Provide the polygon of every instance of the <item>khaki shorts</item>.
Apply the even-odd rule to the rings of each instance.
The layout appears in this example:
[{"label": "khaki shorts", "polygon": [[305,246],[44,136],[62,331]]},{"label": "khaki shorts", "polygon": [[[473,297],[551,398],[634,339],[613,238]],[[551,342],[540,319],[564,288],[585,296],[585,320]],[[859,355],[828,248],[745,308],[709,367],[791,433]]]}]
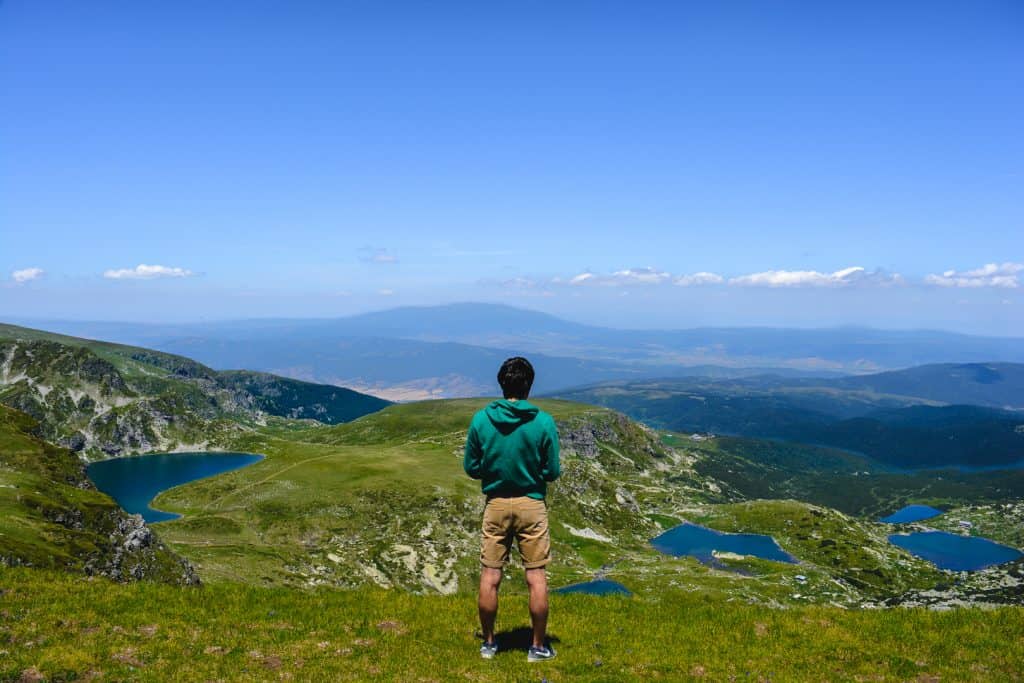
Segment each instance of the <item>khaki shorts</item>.
[{"label": "khaki shorts", "polygon": [[546,505],[544,501],[523,496],[508,498],[495,497],[488,499],[483,515],[481,557],[481,565],[492,568],[502,568],[509,558],[514,537],[525,569],[545,567],[550,561],[550,540]]}]

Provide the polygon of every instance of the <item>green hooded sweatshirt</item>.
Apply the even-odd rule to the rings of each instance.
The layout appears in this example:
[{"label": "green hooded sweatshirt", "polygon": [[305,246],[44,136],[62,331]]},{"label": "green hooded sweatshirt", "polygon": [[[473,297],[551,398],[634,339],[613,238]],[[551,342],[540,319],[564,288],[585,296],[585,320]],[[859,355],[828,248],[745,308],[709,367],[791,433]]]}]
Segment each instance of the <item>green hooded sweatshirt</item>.
[{"label": "green hooded sweatshirt", "polygon": [[559,446],[557,430],[552,416],[523,400],[511,401],[502,399],[495,400],[473,417],[468,431],[464,457],[464,469],[470,477],[481,480],[482,492],[487,495],[505,497],[528,496],[535,499],[545,499],[546,483],[557,479],[560,474]]}]

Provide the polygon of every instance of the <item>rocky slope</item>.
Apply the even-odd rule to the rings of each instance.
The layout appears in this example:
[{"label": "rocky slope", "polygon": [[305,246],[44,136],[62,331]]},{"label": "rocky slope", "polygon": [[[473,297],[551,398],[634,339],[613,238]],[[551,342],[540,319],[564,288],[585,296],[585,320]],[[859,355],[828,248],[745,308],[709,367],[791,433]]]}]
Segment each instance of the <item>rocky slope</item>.
[{"label": "rocky slope", "polygon": [[42,436],[91,459],[162,450],[201,448],[224,438],[228,434],[265,421],[268,416],[312,419],[329,424],[341,423],[387,406],[388,402],[343,388],[302,382],[260,373],[216,371],[188,359],[144,349],[88,341],[9,326],[0,326],[0,403],[22,411],[39,420]]},{"label": "rocky slope", "polygon": [[198,583],[199,579],[192,565],[175,553],[136,515],[127,515],[108,497],[96,491],[85,475],[83,463],[70,451],[44,442],[36,434],[40,425],[22,413],[0,406],[0,565],[56,568],[123,581],[150,580],[188,585]]}]

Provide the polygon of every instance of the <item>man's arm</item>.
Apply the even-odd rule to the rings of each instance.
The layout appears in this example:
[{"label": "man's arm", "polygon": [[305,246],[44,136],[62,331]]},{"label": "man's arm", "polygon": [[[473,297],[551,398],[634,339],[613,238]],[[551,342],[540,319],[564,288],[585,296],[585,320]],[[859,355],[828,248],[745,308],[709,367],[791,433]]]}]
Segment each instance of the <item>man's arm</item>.
[{"label": "man's arm", "polygon": [[545,481],[552,482],[559,478],[561,472],[560,463],[560,448],[557,429],[553,419],[549,418],[548,428],[546,431],[546,437],[543,444],[545,459],[542,475]]},{"label": "man's arm", "polygon": [[482,465],[482,451],[476,431],[475,425],[471,423],[467,435],[464,453],[463,467],[465,472],[473,479],[481,479],[482,475],[481,471]]}]

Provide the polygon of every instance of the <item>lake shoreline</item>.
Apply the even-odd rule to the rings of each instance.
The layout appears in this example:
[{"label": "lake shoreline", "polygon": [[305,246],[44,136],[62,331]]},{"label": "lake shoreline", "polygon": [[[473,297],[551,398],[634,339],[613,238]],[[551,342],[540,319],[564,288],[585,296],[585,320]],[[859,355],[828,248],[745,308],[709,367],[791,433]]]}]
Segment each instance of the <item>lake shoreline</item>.
[{"label": "lake shoreline", "polygon": [[229,451],[185,451],[179,452],[156,453],[109,459],[90,463],[86,468],[87,475],[97,489],[111,497],[129,514],[140,514],[147,524],[152,524],[180,519],[183,515],[154,508],[149,505],[159,495],[175,487],[240,469],[256,464],[267,457],[263,454]]}]

